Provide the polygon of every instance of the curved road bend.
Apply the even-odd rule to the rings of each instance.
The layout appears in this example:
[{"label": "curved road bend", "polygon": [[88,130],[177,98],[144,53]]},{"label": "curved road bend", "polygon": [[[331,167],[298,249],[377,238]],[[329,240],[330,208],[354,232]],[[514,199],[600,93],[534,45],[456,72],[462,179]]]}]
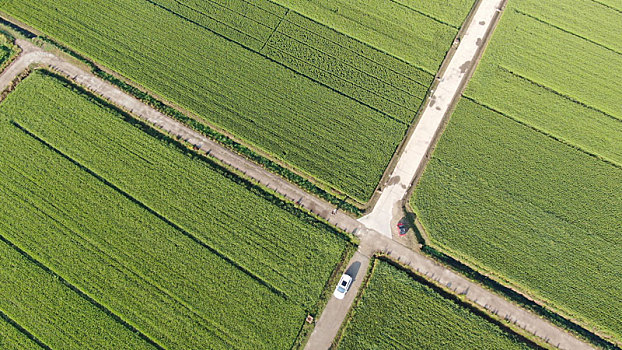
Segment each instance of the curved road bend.
[{"label": "curved road bend", "polygon": [[580,341],[561,329],[519,307],[442,266],[421,254],[410,249],[371,229],[364,227],[360,222],[341,212],[332,215],[334,206],[317,198],[265,169],[158,111],[129,95],[107,82],[53,54],[45,52],[24,39],[16,42],[23,50],[19,57],[0,75],[0,91],[6,89],[17,76],[32,64],[46,65],[58,73],[65,76],[119,107],[173,135],[180,136],[184,141],[197,147],[202,151],[243,173],[248,177],[280,193],[287,198],[298,203],[303,207],[339,227],[356,235],[361,241],[358,252],[354,256],[348,266],[349,272],[356,270],[356,277],[347,299],[338,301],[332,297],[319,319],[308,343],[307,349],[328,349],[346,315],[357,292],[368,266],[370,257],[376,252],[386,252],[392,257],[408,264],[421,273],[430,277],[462,294],[481,305],[511,320],[521,327],[563,349],[591,349],[590,346]]}]

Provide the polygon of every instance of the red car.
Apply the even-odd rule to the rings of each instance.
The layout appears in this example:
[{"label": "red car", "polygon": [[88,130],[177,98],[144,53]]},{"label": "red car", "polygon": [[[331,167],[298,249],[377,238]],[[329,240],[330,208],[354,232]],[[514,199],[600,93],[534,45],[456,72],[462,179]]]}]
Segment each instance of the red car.
[{"label": "red car", "polygon": [[397,227],[399,231],[399,235],[402,236],[406,235],[406,234],[408,230],[406,226],[403,222],[398,222]]}]

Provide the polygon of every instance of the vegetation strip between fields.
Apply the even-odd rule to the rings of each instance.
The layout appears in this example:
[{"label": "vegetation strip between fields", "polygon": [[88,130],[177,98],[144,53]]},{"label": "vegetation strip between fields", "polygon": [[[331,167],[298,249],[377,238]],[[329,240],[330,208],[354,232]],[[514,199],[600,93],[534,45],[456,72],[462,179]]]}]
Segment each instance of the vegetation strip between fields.
[{"label": "vegetation strip between fields", "polygon": [[[405,78],[416,84],[428,89],[428,85],[419,82],[411,77],[400,72],[392,67],[381,64],[383,63],[378,62],[371,58],[361,55],[349,48],[341,45],[333,40],[317,32],[313,32],[297,23],[289,20],[285,17],[285,21],[307,32],[318,36],[331,43],[342,47],[346,50],[373,63],[381,66],[392,72]],[[369,48],[381,52],[402,63],[410,66],[422,72],[431,75],[435,75],[420,67],[415,65],[367,44],[340,32],[336,32]],[[301,14],[299,15],[321,26],[322,24]],[[386,83],[401,90],[398,86],[393,85],[391,81]],[[284,33],[279,32],[285,36],[292,37]],[[330,31],[335,29],[327,27]],[[302,43],[302,42],[294,38],[292,39]],[[358,70],[360,70],[357,67],[351,66]],[[315,49],[323,53],[320,49]],[[333,56],[328,53],[325,54]]]},{"label": "vegetation strip between fields", "polygon": [[619,55],[622,55],[622,52],[620,52],[586,37],[565,29],[535,16],[525,12],[518,9],[512,9],[517,13],[524,16],[528,17],[543,24],[550,26],[567,34],[571,35],[607,50]]},{"label": "vegetation strip between fields", "polygon": [[[260,154],[224,134],[201,122],[184,114],[147,93],[103,70],[92,61],[63,45],[46,36],[40,36],[41,40],[45,41],[89,66],[95,75],[157,110],[206,136],[233,151],[246,157],[259,165],[293,183],[308,192],[332,204],[337,205],[338,208],[357,215],[361,215],[362,211],[358,206],[348,202],[349,197],[340,198],[295,172]],[[33,38],[38,36],[1,18],[1,22],[20,29]],[[108,102],[104,104],[117,108]]]},{"label": "vegetation strip between fields", "polygon": [[618,164],[617,162],[611,160],[600,155],[586,150],[572,143],[533,126],[510,115],[497,110],[472,98],[467,96],[462,97],[481,106],[491,111],[509,119],[517,123],[541,134],[548,137],[569,147],[577,150],[596,159],[614,167],[622,171],[622,164]]},{"label": "vegetation strip between fields", "polygon": [[[293,69],[285,64],[265,55],[251,47],[230,38],[210,28],[184,16],[175,12],[160,4],[159,4],[152,0],[144,0],[182,19],[200,27],[230,42],[240,45],[250,51],[254,52],[271,61],[281,66],[318,84],[338,94],[356,102],[372,110],[381,114],[388,119],[395,121],[403,125],[409,125],[409,124],[399,120],[385,112],[359,99],[334,88],[311,76],[300,72],[297,70]],[[328,74],[335,76],[332,72]],[[357,39],[352,38],[353,40]]]},{"label": "vegetation strip between fields", "polygon": [[[46,350],[53,350],[37,337],[11,318],[0,309],[0,318],[4,320],[10,324],[23,334],[28,338],[33,341],[42,348]],[[0,235],[0,240],[6,243],[10,246],[13,246],[6,241],[2,235]]]},{"label": "vegetation strip between fields", "polygon": [[284,292],[273,286],[269,283],[209,245],[170,220],[134,197],[95,172],[64,153],[43,139],[15,121],[10,122],[22,131],[64,158],[68,160],[95,178],[136,204],[149,212],[176,230],[182,233],[196,243],[205,248],[241,271],[268,289],[273,293],[282,297],[287,300],[288,298]]},{"label": "vegetation strip between fields", "polygon": [[622,9],[619,9],[612,6],[604,3],[602,1],[594,0],[590,0],[593,2],[598,4],[615,11],[621,13],[622,15]]},{"label": "vegetation strip between fields", "polygon": [[59,280],[63,284],[96,307],[132,332],[138,335],[139,337],[158,349],[162,350],[166,350],[166,349],[141,331],[126,321],[102,304],[98,302],[86,293],[66,280],[60,275],[33,257],[25,251],[2,235],[0,233],[0,240],[8,245],[34,264]]},{"label": "vegetation strip between fields", "polygon": [[[622,119],[612,115],[597,108],[584,103],[568,95],[559,92],[549,87],[532,80],[500,65],[498,67],[502,70],[516,77],[529,83],[544,89],[554,94],[567,100],[594,111],[604,115],[612,119],[617,122],[622,122]],[[464,96],[468,98],[470,97]]]}]

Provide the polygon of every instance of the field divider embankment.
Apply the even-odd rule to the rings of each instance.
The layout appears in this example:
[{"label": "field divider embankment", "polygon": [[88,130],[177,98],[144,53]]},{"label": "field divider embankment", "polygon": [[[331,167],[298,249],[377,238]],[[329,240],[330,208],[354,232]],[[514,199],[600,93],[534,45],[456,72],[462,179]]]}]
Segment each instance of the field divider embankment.
[{"label": "field divider embankment", "polygon": [[439,23],[455,29],[459,31],[460,28],[452,24],[446,22],[433,16],[419,10],[413,8],[401,2],[399,2],[395,0],[389,0],[389,1],[407,9],[435,21]]},{"label": "field divider embankment", "polygon": [[124,88],[107,81],[64,60],[35,46],[26,40],[17,39],[17,43],[31,55],[21,55],[15,62],[20,69],[7,70],[0,75],[0,89],[4,90],[12,85],[15,78],[32,64],[48,66],[56,74],[88,91],[92,95],[101,98],[103,102],[118,109],[135,120],[139,120],[157,134],[170,135],[183,144],[190,145],[197,153],[202,152],[207,156],[216,160],[220,167],[236,170],[241,178],[255,180],[257,186],[264,187],[293,202],[298,206],[319,217],[329,223],[348,233],[354,233],[362,228],[361,224],[344,212],[340,211],[335,212],[335,200],[342,207],[344,199],[338,200],[332,197],[326,199],[319,193],[317,198],[309,189],[306,182],[301,185],[296,177],[290,184],[285,175],[275,172],[271,163],[262,162],[263,158],[256,162],[254,156],[239,152],[197,130],[185,122],[189,117],[182,120],[178,117],[165,114],[156,106],[151,105],[128,92]]},{"label": "field divider embankment", "polygon": [[[277,46],[268,45],[284,54],[330,75],[347,82],[357,87],[381,98],[394,103],[401,107],[408,109],[414,112],[417,110],[411,110],[410,107],[402,105],[400,103],[393,100],[388,97],[371,90],[371,89],[364,87],[362,84],[354,82],[348,79],[307,61],[281,50]],[[344,65],[350,67],[350,68],[387,85],[405,94],[405,95],[421,99],[421,98],[405,90],[401,87],[393,84],[392,82],[386,81],[362,70],[349,63],[344,63]],[[284,33],[279,33],[288,38],[301,44],[306,45],[318,52],[334,59],[337,61],[344,62],[337,57],[311,46]],[[427,89],[428,87],[417,81],[404,75],[398,74],[403,77]],[[384,68],[387,66],[379,65]]]},{"label": "field divider embankment", "polygon": [[477,104],[489,110],[515,122],[536,132],[552,139],[558,142],[583,153],[618,169],[622,170],[622,165],[614,161],[595,153],[589,151],[566,140],[529,124],[528,123],[501,111],[497,110],[492,107],[482,103],[472,98],[467,96],[462,96],[467,100]]},{"label": "field divider embankment", "polygon": [[[391,72],[427,89],[429,86],[414,79],[410,76],[396,70],[391,67],[378,62],[351,49],[329,38],[323,36],[319,33],[309,31],[309,30],[297,23],[284,20],[289,23],[309,33],[316,35],[329,42],[356,56],[361,58],[374,64],[382,67]],[[284,32],[278,31],[278,33],[321,53],[339,60],[334,55],[323,51],[321,49],[299,40]],[[390,81],[386,81],[378,78],[366,72],[351,64],[345,64],[356,70],[373,77],[389,85],[408,93],[408,92],[395,85]],[[419,67],[412,64],[405,63],[424,73],[433,75]],[[385,53],[378,49],[374,49],[380,52]],[[339,32],[342,35],[347,36]],[[356,40],[355,38],[350,40]],[[394,59],[396,58],[390,56]]]},{"label": "field divider embankment", "polygon": [[586,108],[604,115],[618,122],[622,122],[622,119],[601,110],[597,108],[582,102],[577,99],[570,96],[557,91],[543,84],[537,82],[531,79],[513,71],[509,69],[499,65],[499,69],[513,76],[531,84],[546,90],[562,98]]},{"label": "field divider embankment", "polygon": [[595,0],[590,0],[593,2],[600,5],[615,11],[621,13],[622,15],[622,10],[607,4],[601,1]]},{"label": "field divider embankment", "polygon": [[622,55],[622,53],[603,44],[597,42],[584,36],[580,35],[551,23],[540,18],[525,12],[518,9],[513,9],[513,11],[519,14],[532,19],[546,25],[583,40],[607,50],[619,55]]},{"label": "field divider embankment", "polygon": [[261,285],[265,287],[273,293],[287,300],[289,299],[286,293],[275,287],[265,280],[215,248],[211,246],[193,234],[183,228],[130,194],[108,180],[94,171],[60,150],[31,131],[17,122],[12,120],[13,125],[25,133],[75,165],[107,186],[111,188],[135,204],[141,207],[193,241],[194,242],[214,254],[250,277]]},{"label": "field divider embankment", "polygon": [[52,350],[52,349],[32,333],[22,326],[8,315],[4,311],[0,309],[0,319],[2,319],[18,330],[21,333],[34,342],[44,350]]},{"label": "field divider embankment", "polygon": [[156,341],[119,316],[102,304],[97,301],[85,292],[65,279],[59,274],[41,262],[36,259],[20,247],[12,242],[1,234],[0,235],[0,241],[5,243],[35,265],[54,277],[65,286],[90,303],[130,331],[138,335],[142,339],[159,350],[166,350],[166,348],[161,345]]}]

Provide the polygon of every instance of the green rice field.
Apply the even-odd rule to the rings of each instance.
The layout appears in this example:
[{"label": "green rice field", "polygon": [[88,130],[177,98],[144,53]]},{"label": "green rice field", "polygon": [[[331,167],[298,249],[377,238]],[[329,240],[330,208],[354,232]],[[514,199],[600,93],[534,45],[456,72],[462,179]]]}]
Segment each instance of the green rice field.
[{"label": "green rice field", "polygon": [[343,336],[337,349],[457,349],[527,349],[532,348],[516,335],[484,318],[455,300],[447,298],[428,285],[416,280],[406,272],[382,260],[376,260],[368,286],[364,290],[360,300],[353,310],[353,317],[345,326]]},{"label": "green rice field", "polygon": [[431,237],[432,244],[471,265],[514,287],[557,312],[602,335],[608,335],[618,342],[622,340],[622,265],[618,263],[622,258],[622,196],[622,109],[620,104],[622,93],[622,54],[619,37],[622,14],[620,4],[615,1],[592,1],[584,0],[539,2],[531,0],[512,0],[509,4],[478,68],[437,147],[412,199],[412,204]]},{"label": "green rice field", "polygon": [[345,236],[231,174],[97,100],[67,82],[44,71],[36,71],[18,85],[0,105],[1,154],[0,187],[3,195],[0,199],[0,317],[2,330],[0,344],[18,348],[30,341],[14,330],[10,319],[34,336],[40,343],[52,348],[75,349],[163,348],[170,349],[274,349],[291,347],[308,313],[315,312],[328,279],[351,245]]},{"label": "green rice field", "polygon": [[413,120],[441,63],[473,1],[338,1],[330,2],[341,6],[337,19],[325,1],[273,1],[121,0],[106,1],[0,0],[0,10],[87,56],[250,145],[264,151],[324,185],[363,203],[370,198],[391,158]]}]

